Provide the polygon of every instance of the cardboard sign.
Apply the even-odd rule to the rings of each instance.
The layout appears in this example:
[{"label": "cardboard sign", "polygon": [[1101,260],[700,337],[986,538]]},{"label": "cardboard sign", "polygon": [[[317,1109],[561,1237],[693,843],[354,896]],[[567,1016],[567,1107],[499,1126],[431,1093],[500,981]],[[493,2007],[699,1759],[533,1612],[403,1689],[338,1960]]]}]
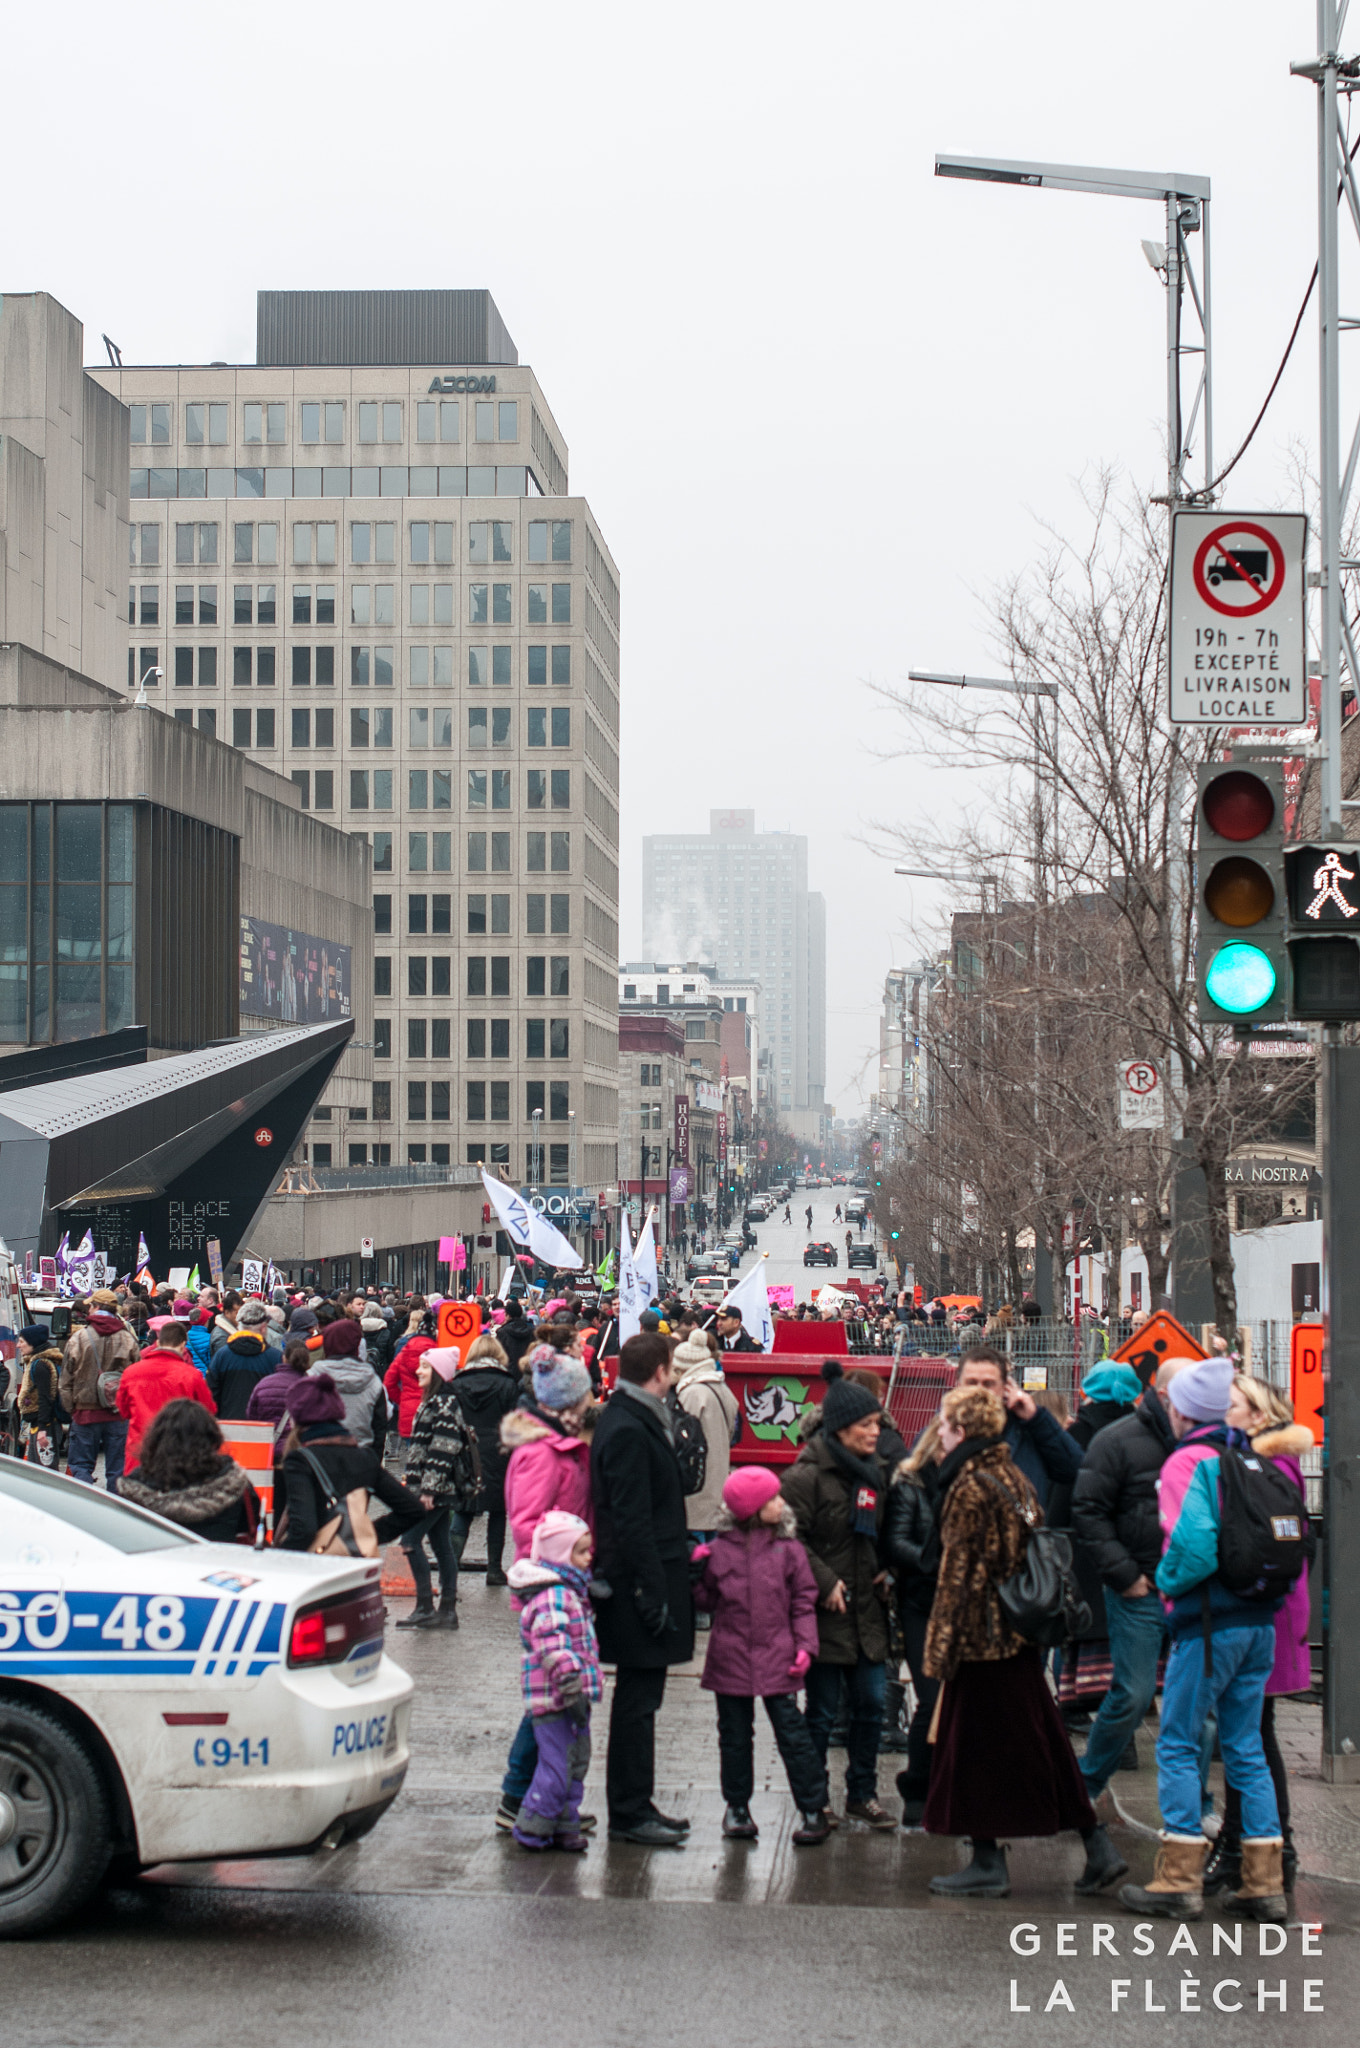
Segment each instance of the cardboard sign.
[{"label": "cardboard sign", "polygon": [[1316,1446],[1323,1446],[1325,1431],[1324,1326],[1314,1323],[1295,1324],[1291,1332],[1290,1388],[1296,1422],[1311,1429]]},{"label": "cardboard sign", "polygon": [[219,1239],[212,1237],[207,1239],[206,1243],[210,1272],[213,1285],[220,1290],[223,1285],[223,1264]]},{"label": "cardboard sign", "polygon": [[440,1263],[450,1264],[454,1263],[456,1256],[455,1247],[461,1240],[449,1235],[443,1235],[439,1238],[438,1253],[437,1257]]},{"label": "cardboard sign", "polygon": [[1151,1384],[1163,1359],[1170,1357],[1186,1357],[1198,1361],[1208,1355],[1204,1347],[1168,1312],[1158,1311],[1111,1354],[1113,1362],[1129,1364],[1145,1387]]},{"label": "cardboard sign", "polygon": [[440,1304],[437,1321],[438,1344],[443,1348],[454,1344],[460,1348],[465,1363],[467,1350],[481,1333],[482,1321],[480,1305],[474,1301],[456,1301],[446,1300]]}]

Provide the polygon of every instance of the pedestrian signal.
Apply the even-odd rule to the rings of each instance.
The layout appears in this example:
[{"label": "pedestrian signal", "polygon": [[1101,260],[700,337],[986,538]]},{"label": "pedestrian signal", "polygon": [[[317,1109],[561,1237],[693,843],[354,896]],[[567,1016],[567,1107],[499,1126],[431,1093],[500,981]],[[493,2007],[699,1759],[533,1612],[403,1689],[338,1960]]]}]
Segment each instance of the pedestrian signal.
[{"label": "pedestrian signal", "polygon": [[1199,769],[1196,848],[1198,895],[1197,983],[1201,1018],[1250,1023],[1280,1020],[1288,1014],[1289,975],[1285,925],[1286,898],[1283,843],[1284,801],[1282,768],[1276,763],[1260,763],[1247,768],[1219,763]]},{"label": "pedestrian signal", "polygon": [[1343,1021],[1360,1019],[1360,900],[1360,845],[1311,844],[1290,848],[1285,857],[1289,918],[1289,949],[1293,995],[1290,1014],[1301,1021]]}]

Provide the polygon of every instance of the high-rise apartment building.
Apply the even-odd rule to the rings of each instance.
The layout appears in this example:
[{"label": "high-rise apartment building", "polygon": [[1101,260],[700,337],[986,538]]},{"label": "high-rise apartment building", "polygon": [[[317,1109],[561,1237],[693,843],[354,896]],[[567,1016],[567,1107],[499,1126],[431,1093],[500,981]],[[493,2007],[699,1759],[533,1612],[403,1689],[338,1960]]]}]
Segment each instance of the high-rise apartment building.
[{"label": "high-rise apartment building", "polygon": [[754,810],[712,810],[709,834],[652,835],[643,841],[643,953],[652,961],[711,961],[725,981],[758,980],[760,1043],[768,1054],[772,1102],[784,1112],[822,1108],[825,1088],[826,964],[824,899],[807,888],[807,838],[789,833],[756,833]]},{"label": "high-rise apartment building", "polygon": [[291,776],[304,806],[370,841],[374,882],[374,1081],[366,1105],[321,1105],[307,1136],[314,1165],[491,1163],[521,1182],[607,1186],[616,1178],[619,575],[585,499],[569,496],[567,446],[532,370],[523,365],[488,292],[261,292],[255,365],[116,367],[91,373],[130,408],[132,438],[127,680],[164,709]]}]

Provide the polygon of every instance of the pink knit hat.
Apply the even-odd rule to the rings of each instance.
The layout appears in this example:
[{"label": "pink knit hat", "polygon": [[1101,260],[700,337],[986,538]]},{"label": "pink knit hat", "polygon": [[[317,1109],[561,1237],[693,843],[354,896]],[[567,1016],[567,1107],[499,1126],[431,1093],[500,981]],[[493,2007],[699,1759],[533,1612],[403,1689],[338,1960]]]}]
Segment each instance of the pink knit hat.
[{"label": "pink knit hat", "polygon": [[588,1524],[579,1517],[561,1510],[551,1510],[540,1519],[533,1530],[530,1553],[531,1561],[562,1565],[570,1563],[572,1550],[581,1537],[590,1533]]},{"label": "pink knit hat", "polygon": [[755,1516],[765,1504],[780,1492],[779,1482],[770,1470],[757,1466],[745,1466],[733,1471],[723,1487],[722,1500],[736,1521],[745,1521]]},{"label": "pink knit hat", "polygon": [[423,1359],[443,1381],[451,1381],[460,1367],[461,1352],[458,1346],[432,1347],[424,1352]]}]

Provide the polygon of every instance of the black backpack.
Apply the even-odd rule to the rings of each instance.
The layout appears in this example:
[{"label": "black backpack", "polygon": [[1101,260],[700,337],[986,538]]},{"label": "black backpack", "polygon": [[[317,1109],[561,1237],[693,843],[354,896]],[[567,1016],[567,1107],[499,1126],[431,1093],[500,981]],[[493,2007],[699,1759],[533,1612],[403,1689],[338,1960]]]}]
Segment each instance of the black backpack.
[{"label": "black backpack", "polygon": [[1225,1445],[1219,1452],[1221,1510],[1218,1575],[1224,1586],[1240,1598],[1274,1604],[1285,1596],[1312,1559],[1316,1547],[1303,1496],[1291,1476],[1267,1457],[1251,1450],[1239,1451]]},{"label": "black backpack", "polygon": [[687,1497],[702,1491],[705,1482],[707,1462],[707,1441],[702,1422],[683,1408],[673,1390],[666,1396],[672,1422],[673,1442],[679,1466],[683,1492]]}]

